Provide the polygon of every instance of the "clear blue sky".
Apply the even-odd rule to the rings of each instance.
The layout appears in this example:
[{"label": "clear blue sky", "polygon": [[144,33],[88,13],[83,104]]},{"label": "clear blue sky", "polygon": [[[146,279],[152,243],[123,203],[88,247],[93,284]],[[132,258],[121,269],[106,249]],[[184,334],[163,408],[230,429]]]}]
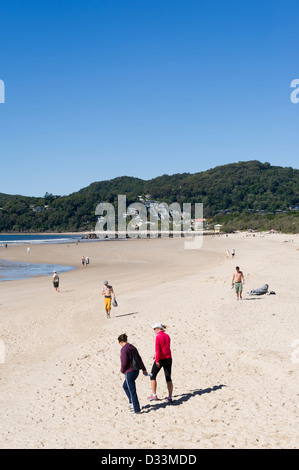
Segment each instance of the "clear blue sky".
[{"label": "clear blue sky", "polygon": [[0,193],[42,196],[47,192],[62,195],[77,191],[93,182],[125,175],[149,179],[165,173],[198,172],[222,164],[255,159],[277,165],[298,167],[299,145],[298,133],[299,105],[291,102],[291,81],[299,77],[299,0],[215,0],[9,0],[0,4],[0,77],[5,83],[5,103],[0,105]]}]

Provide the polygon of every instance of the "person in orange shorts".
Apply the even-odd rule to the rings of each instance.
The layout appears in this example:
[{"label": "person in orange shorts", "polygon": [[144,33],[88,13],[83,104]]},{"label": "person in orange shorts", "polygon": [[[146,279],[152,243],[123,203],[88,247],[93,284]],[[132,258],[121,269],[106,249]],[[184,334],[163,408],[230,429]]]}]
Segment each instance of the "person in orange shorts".
[{"label": "person in orange shorts", "polygon": [[102,291],[102,295],[104,295],[104,302],[107,318],[110,318],[111,304],[112,294],[115,300],[116,298],[112,285],[109,285],[108,281],[104,281],[104,283]]}]

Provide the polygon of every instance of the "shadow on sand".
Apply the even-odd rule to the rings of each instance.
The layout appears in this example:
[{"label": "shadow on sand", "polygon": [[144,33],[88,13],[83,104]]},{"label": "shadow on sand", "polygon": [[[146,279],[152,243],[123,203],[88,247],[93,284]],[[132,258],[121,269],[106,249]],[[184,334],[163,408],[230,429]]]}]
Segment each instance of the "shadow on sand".
[{"label": "shadow on sand", "polygon": [[246,301],[251,300],[261,300],[261,298],[259,297],[252,297],[250,298],[243,298],[243,300],[248,300]]},{"label": "shadow on sand", "polygon": [[164,408],[168,406],[179,406],[188,401],[192,398],[205,394],[217,391],[221,389],[227,385],[220,384],[220,385],[215,386],[204,389],[193,390],[189,393],[185,393],[181,395],[177,395],[173,396],[173,400],[171,404],[164,400],[158,400],[151,403],[142,407],[142,412],[147,413],[151,411],[155,411],[161,408]]},{"label": "shadow on sand", "polygon": [[138,314],[138,312],[132,312],[134,313],[130,313],[119,315],[115,315],[115,318],[127,316],[132,315]]}]

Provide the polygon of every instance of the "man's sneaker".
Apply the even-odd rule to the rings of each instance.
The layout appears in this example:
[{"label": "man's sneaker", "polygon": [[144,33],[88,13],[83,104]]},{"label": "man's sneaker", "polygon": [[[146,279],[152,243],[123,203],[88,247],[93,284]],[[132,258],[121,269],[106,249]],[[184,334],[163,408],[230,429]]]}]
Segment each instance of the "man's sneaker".
[{"label": "man's sneaker", "polygon": [[168,403],[172,403],[173,399],[172,401],[172,397],[166,397],[165,399]]},{"label": "man's sneaker", "polygon": [[149,400],[152,401],[159,399],[157,397],[157,395],[152,394],[146,398]]},{"label": "man's sneaker", "polygon": [[133,410],[133,404],[131,403],[129,403],[128,407],[130,411]]}]

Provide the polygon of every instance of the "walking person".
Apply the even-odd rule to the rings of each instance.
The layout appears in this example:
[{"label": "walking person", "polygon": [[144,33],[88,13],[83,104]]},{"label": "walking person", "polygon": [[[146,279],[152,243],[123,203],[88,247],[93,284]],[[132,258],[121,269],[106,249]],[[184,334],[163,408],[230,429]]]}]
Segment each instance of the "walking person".
[{"label": "walking person", "polygon": [[[129,410],[134,414],[139,414],[141,410],[136,388],[136,380],[139,375],[139,370],[142,369],[144,375],[147,375],[147,371],[136,347],[129,343],[128,344],[128,339],[126,334],[122,334],[118,337],[118,341],[121,347],[120,359],[121,361],[121,371],[125,376],[125,380],[123,384],[123,388],[128,398],[129,402]],[[133,362],[135,357],[135,364]]]},{"label": "walking person", "polygon": [[232,283],[232,287],[235,287],[236,297],[237,295],[237,300],[239,300],[239,296],[242,301],[242,296],[243,286],[245,283],[245,278],[243,273],[240,269],[239,266],[236,266],[236,269],[234,273],[233,272]]},{"label": "walking person", "polygon": [[60,292],[59,287],[59,276],[55,270],[53,273],[53,277],[52,279],[53,285],[56,291],[56,292]]},{"label": "walking person", "polygon": [[156,378],[161,369],[163,368],[167,385],[168,393],[168,397],[166,398],[169,403],[172,402],[173,386],[171,377],[172,363],[172,356],[170,346],[171,341],[169,335],[165,332],[166,326],[159,322],[153,325],[152,327],[155,333],[155,352],[154,361],[151,372],[151,388],[152,392],[150,396],[147,397],[150,401],[157,400],[157,383]]},{"label": "walking person", "polygon": [[84,256],[82,256],[81,259],[81,264],[83,268],[85,265],[85,261],[86,261]]},{"label": "walking person", "polygon": [[112,295],[116,301],[116,297],[112,286],[110,285],[109,285],[108,281],[104,281],[104,283],[102,291],[102,295],[104,295],[104,302],[107,319],[110,318],[111,305],[111,301]]}]

